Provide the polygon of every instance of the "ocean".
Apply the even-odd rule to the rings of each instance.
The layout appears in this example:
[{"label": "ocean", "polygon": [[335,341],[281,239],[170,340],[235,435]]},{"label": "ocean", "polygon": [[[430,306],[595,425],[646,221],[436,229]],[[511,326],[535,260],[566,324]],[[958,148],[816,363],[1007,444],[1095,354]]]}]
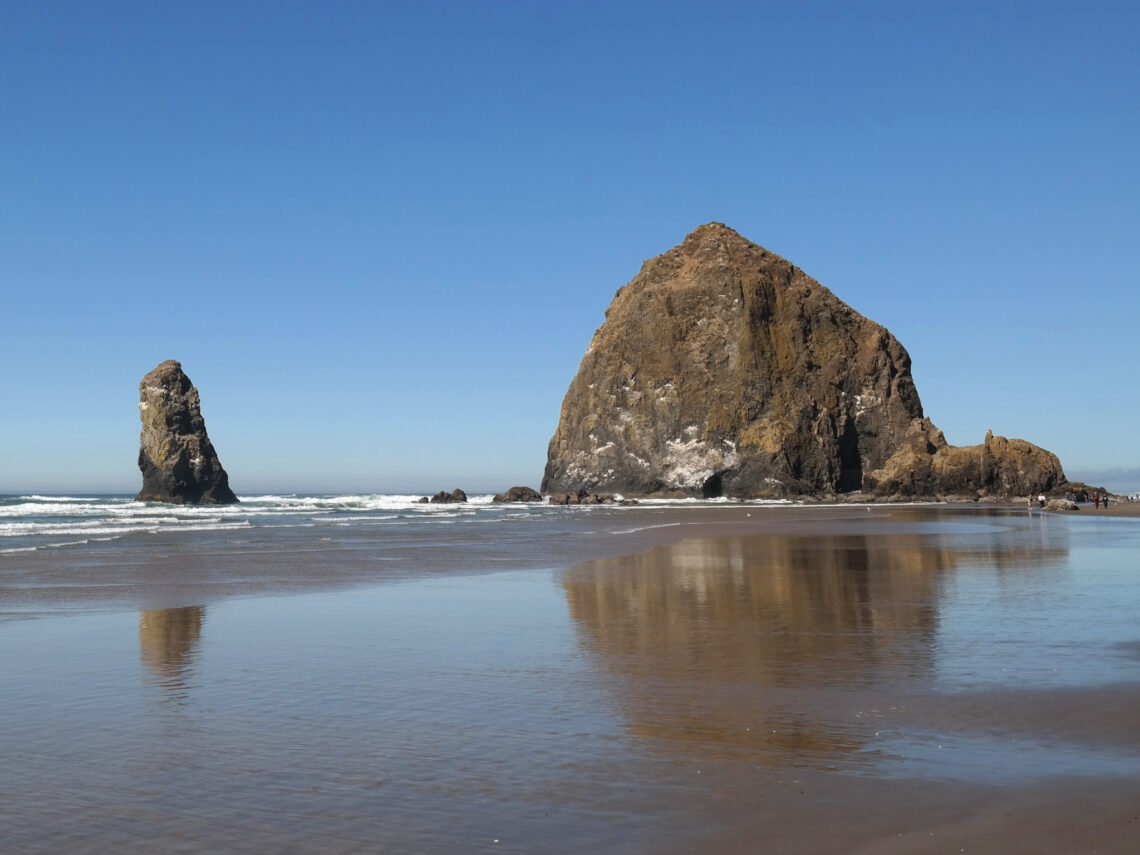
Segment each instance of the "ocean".
[{"label": "ocean", "polygon": [[447,523],[462,519],[497,520],[524,507],[526,513],[538,505],[515,506],[494,504],[490,495],[473,497],[467,504],[419,504],[420,495],[275,495],[243,496],[236,505],[193,506],[135,502],[132,495],[0,495],[0,552],[29,551],[116,542],[131,534],[159,535],[190,531],[212,533],[201,542],[236,543],[246,542],[237,533],[273,528],[311,528],[322,525],[352,528],[355,532],[397,528],[413,524]]},{"label": "ocean", "polygon": [[[1063,817],[1074,828],[1095,815],[1100,852],[1130,852],[1128,828],[1140,790],[1140,522],[1029,513],[1023,508],[944,506],[836,507],[720,502],[660,502],[631,506],[494,505],[486,495],[464,505],[420,505],[416,496],[260,496],[229,507],[190,508],[133,503],[129,497],[23,495],[0,499],[0,735],[0,851],[47,852],[494,852],[611,853],[884,851],[877,843],[938,829],[935,851],[986,851],[984,834],[1004,829],[1035,852],[1070,843],[1044,820]],[[1003,819],[979,832],[977,812]]]},{"label": "ocean", "polygon": [[19,570],[0,579],[9,582],[0,612],[8,615],[39,614],[105,605],[177,605],[197,597],[323,589],[415,578],[425,575],[483,573],[514,568],[548,568],[637,545],[643,533],[680,524],[666,514],[686,507],[701,516],[735,503],[657,500],[631,508],[614,505],[555,507],[543,503],[495,504],[490,494],[471,497],[466,504],[422,504],[418,495],[278,495],[242,496],[239,505],[185,506],[135,502],[126,495],[0,495],[0,563]]},{"label": "ocean", "polygon": [[[432,531],[431,526],[460,524],[468,532],[473,525],[526,522],[540,525],[564,519],[569,515],[624,512],[628,509],[611,506],[552,507],[544,503],[494,504],[492,494],[470,496],[467,503],[423,504],[419,495],[373,494],[335,494],[242,496],[239,504],[199,506],[135,502],[132,495],[78,495],[0,494],[0,554],[113,544],[118,548],[143,547],[154,541],[131,539],[129,535],[163,535],[199,531],[198,545],[245,544],[265,538],[287,536],[283,529],[339,528],[347,538],[366,536],[382,540],[405,530]],[[641,507],[714,507],[732,504],[727,500],[649,500],[645,500]],[[749,505],[782,506],[790,502],[754,502]]]}]

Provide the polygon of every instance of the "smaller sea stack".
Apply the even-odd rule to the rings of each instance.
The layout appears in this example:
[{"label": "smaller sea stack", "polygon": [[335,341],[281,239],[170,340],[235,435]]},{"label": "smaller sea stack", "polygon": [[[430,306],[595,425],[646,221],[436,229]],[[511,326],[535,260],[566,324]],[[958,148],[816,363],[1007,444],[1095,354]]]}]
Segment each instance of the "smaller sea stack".
[{"label": "smaller sea stack", "polygon": [[183,504],[229,504],[239,502],[228,482],[228,477],[209,439],[201,412],[199,394],[177,361],[167,360],[148,373],[140,383],[140,413],[142,424],[138,464],[143,476],[143,486],[135,500]]}]

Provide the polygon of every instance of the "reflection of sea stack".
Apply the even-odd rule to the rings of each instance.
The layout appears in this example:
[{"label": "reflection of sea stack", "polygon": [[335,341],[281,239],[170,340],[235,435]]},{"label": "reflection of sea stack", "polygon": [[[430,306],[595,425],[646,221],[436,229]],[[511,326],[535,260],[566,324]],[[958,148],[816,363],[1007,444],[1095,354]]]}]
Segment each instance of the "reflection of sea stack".
[{"label": "reflection of sea stack", "polygon": [[139,626],[140,656],[143,662],[159,682],[166,684],[176,684],[180,682],[187,668],[192,664],[204,619],[204,606],[190,606],[188,607],[144,611],[140,613]]},{"label": "reflection of sea stack", "polygon": [[954,449],[924,416],[906,350],[885,328],[862,316],[798,268],[717,222],[697,228],[682,244],[644,264],[639,274],[616,294],[565,397],[557,430],[551,441],[542,492],[615,491],[630,494],[755,497],[864,491],[884,496],[1017,494],[1051,488],[1065,479],[1055,456],[1027,443],[992,436],[984,445]]},{"label": "reflection of sea stack", "polygon": [[688,679],[708,683],[778,685],[790,679],[821,679],[833,670],[849,668],[867,679],[886,679],[915,668],[917,677],[926,667],[927,658],[914,650],[932,644],[936,623],[937,576],[955,565],[959,555],[920,536],[893,534],[889,550],[871,538],[817,534],[808,536],[694,538],[637,555],[586,562],[569,571],[564,585],[573,618],[592,648],[609,663],[622,663],[643,674],[675,668]]},{"label": "reflection of sea stack", "polygon": [[144,377],[139,386],[142,428],[138,463],[143,476],[143,486],[136,500],[182,504],[225,504],[239,501],[228,485],[228,478],[208,437],[197,391],[177,361],[169,360],[162,363]]}]

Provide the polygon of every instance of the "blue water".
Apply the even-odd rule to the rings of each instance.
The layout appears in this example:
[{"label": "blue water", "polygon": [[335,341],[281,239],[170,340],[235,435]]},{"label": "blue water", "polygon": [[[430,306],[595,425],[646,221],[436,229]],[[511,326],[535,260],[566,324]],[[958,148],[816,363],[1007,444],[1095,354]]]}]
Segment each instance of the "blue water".
[{"label": "blue water", "polygon": [[[269,528],[311,528],[317,526],[333,526],[352,530],[343,534],[380,534],[411,525],[447,525],[456,523],[561,520],[577,514],[618,513],[632,510],[615,506],[552,507],[541,503],[495,504],[491,494],[471,496],[466,504],[421,504],[419,495],[375,494],[270,495],[242,496],[239,504],[197,506],[139,502],[127,495],[0,495],[0,554],[120,542],[134,535],[156,535],[189,532],[215,533],[222,542],[242,542],[242,533]],[[644,500],[641,508],[686,507],[716,508],[739,504],[721,500]],[[748,507],[779,506],[791,504],[786,502],[759,501],[746,503]]]},{"label": "blue water", "polygon": [[60,495],[0,495],[0,552],[27,551],[119,541],[130,535],[194,531],[221,533],[273,527],[307,527],[319,524],[352,526],[357,529],[416,521],[423,523],[478,515],[495,518],[527,506],[493,505],[490,495],[476,497],[467,505],[419,504],[415,495],[277,495],[243,496],[237,505],[192,506],[137,502],[127,495],[62,496]]}]

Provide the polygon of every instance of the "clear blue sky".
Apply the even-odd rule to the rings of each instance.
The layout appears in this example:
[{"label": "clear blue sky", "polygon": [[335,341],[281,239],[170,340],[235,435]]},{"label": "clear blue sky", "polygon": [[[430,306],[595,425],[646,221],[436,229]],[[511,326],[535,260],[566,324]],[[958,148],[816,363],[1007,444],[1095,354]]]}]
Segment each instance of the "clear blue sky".
[{"label": "clear blue sky", "polygon": [[1137,3],[325,2],[3,2],[0,7],[0,490],[137,490],[137,381],[162,359],[177,358],[200,390],[209,432],[237,491],[496,489],[539,482],[564,392],[615,290],[698,225],[717,219],[801,267],[862,313],[887,326],[909,350],[925,411],[956,445],[979,443],[988,428],[1056,451],[1071,478],[1119,468],[1114,489],[1140,489],[1137,250],[1140,245],[1140,14]]}]

